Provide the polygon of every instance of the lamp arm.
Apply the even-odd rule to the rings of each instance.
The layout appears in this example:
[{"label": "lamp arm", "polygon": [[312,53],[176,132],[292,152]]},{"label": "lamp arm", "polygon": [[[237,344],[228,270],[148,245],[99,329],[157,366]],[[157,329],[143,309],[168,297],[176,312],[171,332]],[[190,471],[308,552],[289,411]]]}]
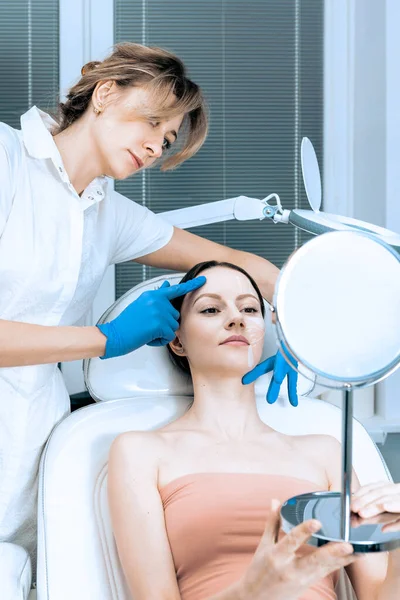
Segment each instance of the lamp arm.
[{"label": "lamp arm", "polygon": [[[278,194],[271,194],[263,200],[242,196],[221,201],[213,202],[175,210],[159,213],[164,219],[173,225],[182,229],[231,220],[235,219],[240,221],[269,218],[277,222],[283,219],[278,217],[283,213]],[[267,202],[272,198],[276,198],[277,205],[271,205]]]}]

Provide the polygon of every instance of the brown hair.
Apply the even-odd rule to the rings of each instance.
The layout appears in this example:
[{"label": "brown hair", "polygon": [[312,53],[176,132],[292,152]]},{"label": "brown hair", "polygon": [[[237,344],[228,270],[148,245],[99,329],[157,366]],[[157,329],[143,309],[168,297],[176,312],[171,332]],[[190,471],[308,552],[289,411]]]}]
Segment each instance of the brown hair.
[{"label": "brown hair", "polygon": [[[120,89],[137,86],[144,86],[149,93],[149,106],[138,109],[138,118],[160,121],[184,114],[184,118],[181,128],[179,138],[184,138],[175,152],[176,144],[173,151],[163,153],[161,171],[171,170],[195,154],[200,148],[206,139],[208,127],[206,104],[200,88],[187,77],[184,64],[178,57],[166,50],[156,47],[148,47],[138,44],[128,42],[115,45],[112,53],[101,62],[95,61],[87,63],[82,69],[82,78],[68,91],[66,103],[59,103],[57,120],[59,125],[54,133],[60,133],[81,117],[90,105],[92,95],[98,83],[104,81],[113,81]],[[177,99],[171,104],[171,94]]]},{"label": "brown hair", "polygon": [[[194,279],[204,271],[211,268],[218,267],[225,267],[239,272],[246,276],[252,285],[257,294],[260,304],[262,317],[265,317],[265,308],[263,298],[260,290],[257,284],[250,274],[239,266],[228,262],[221,262],[214,260],[199,263],[193,266],[183,277],[180,282],[181,283]],[[179,356],[173,352],[173,351],[168,343],[167,347],[170,357],[175,366],[185,373],[190,375],[190,368],[188,360],[185,356]],[[174,308],[180,312],[183,304],[184,296],[180,296],[170,301]],[[180,316],[178,321],[180,324]]]}]

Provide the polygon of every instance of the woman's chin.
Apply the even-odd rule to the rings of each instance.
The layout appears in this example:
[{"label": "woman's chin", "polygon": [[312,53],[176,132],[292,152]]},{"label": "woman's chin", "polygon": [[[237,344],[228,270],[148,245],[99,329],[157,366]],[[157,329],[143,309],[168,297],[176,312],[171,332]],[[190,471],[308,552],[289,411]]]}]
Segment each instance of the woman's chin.
[{"label": "woman's chin", "polygon": [[111,174],[110,177],[115,180],[120,181],[124,180],[131,176],[133,174],[132,170],[119,166],[115,168],[110,170]]},{"label": "woman's chin", "polygon": [[246,360],[235,360],[230,362],[216,363],[203,365],[201,369],[195,369],[195,373],[201,374],[208,380],[213,374],[219,378],[238,378],[240,379],[256,365],[249,365],[249,362],[246,356]]}]

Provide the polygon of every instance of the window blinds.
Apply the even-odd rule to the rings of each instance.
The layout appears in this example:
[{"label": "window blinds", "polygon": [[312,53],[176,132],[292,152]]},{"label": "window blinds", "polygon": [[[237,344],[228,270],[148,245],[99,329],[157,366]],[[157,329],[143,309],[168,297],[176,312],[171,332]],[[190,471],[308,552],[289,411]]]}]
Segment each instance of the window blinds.
[{"label": "window blinds", "polygon": [[0,120],[16,128],[20,129],[20,116],[35,104],[46,111],[53,111],[56,105],[59,86],[59,0],[0,0],[0,80],[2,84],[0,90]]}]

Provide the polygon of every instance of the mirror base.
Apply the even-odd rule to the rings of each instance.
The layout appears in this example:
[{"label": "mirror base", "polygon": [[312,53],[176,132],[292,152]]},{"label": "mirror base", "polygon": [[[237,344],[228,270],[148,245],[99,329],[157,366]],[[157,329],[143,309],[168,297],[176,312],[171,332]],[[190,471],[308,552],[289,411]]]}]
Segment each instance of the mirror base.
[{"label": "mirror base", "polygon": [[[293,497],[287,500],[281,507],[282,528],[287,533],[296,526],[309,519],[316,519],[322,523],[322,528],[311,537],[308,543],[314,546],[321,546],[331,541],[336,542],[345,541],[351,543],[355,553],[370,553],[394,550],[400,546],[400,513],[386,513],[370,519],[363,519],[352,513],[350,522],[349,539],[345,539],[341,534],[341,494],[337,492],[314,492]],[[385,528],[389,527],[389,522],[393,530],[388,532]]]}]

